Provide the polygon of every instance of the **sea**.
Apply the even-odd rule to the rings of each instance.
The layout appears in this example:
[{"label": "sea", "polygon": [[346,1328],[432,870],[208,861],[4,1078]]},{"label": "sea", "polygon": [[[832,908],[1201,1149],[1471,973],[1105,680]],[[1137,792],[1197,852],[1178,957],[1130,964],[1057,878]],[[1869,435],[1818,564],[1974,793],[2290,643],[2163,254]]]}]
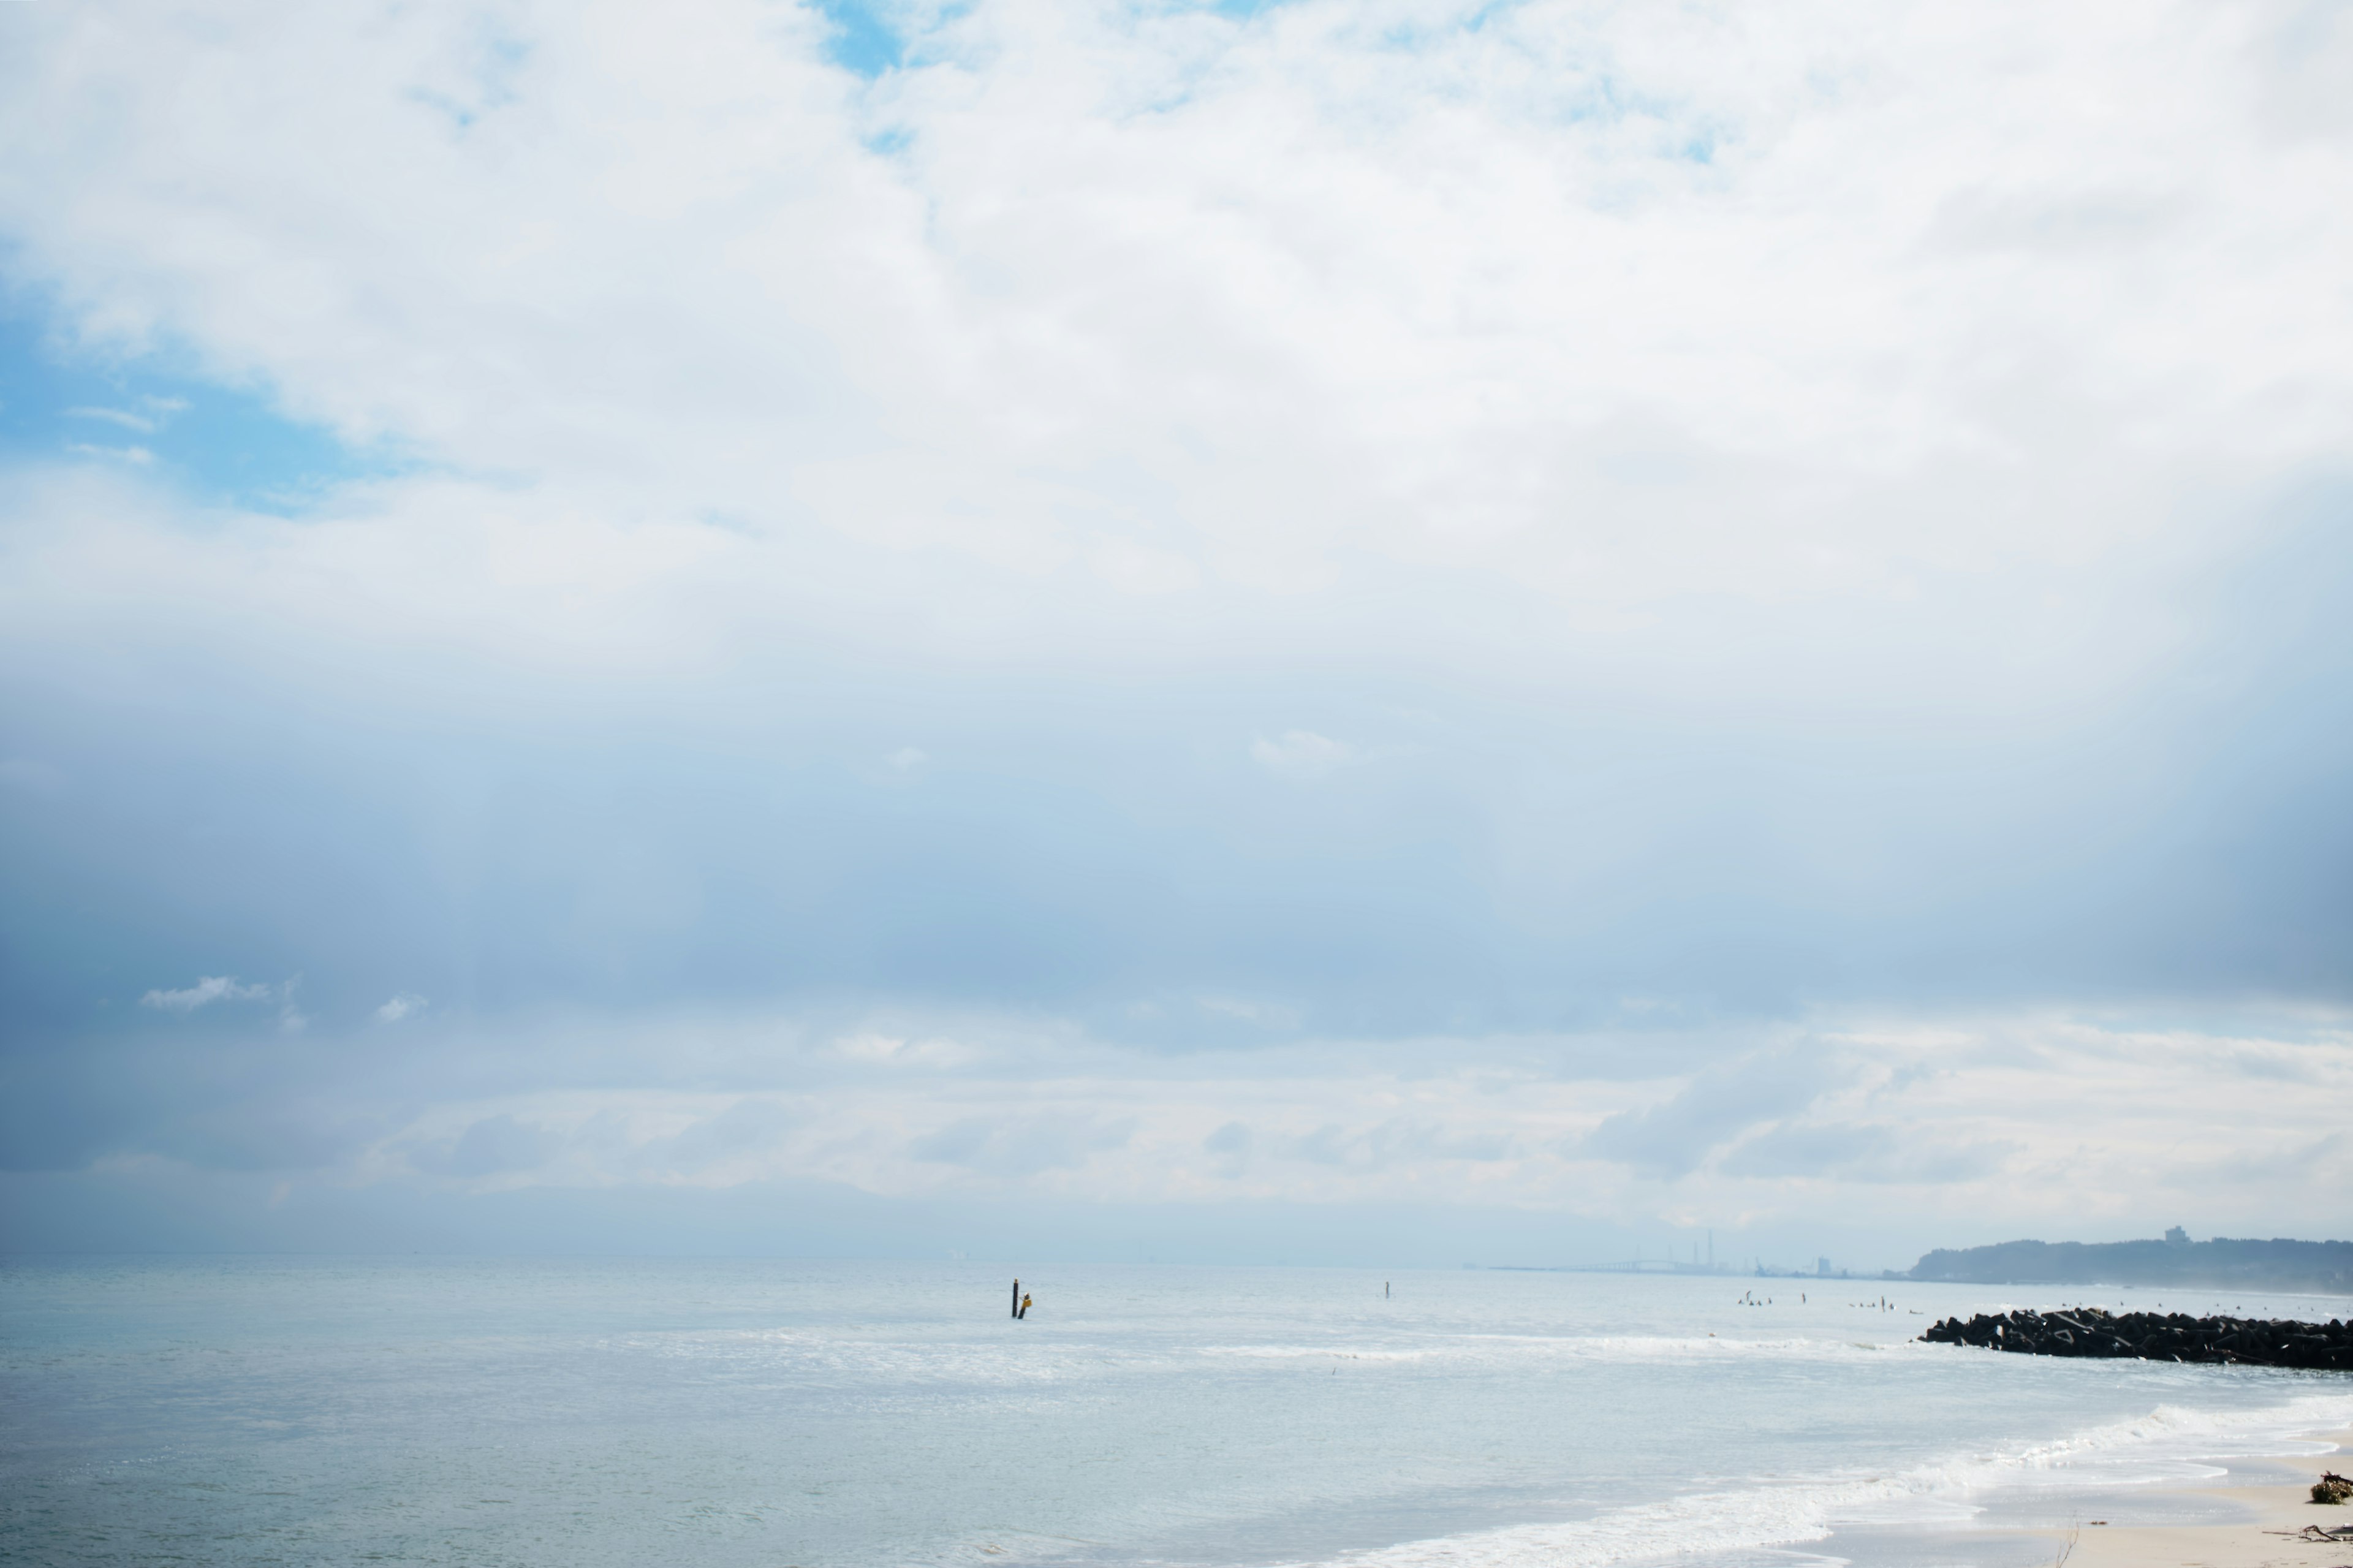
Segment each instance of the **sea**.
[{"label": "sea", "polygon": [[[2341,1299],[1730,1276],[1037,1264],[279,1257],[0,1259],[0,1560],[12,1564],[508,1564],[573,1568],[874,1568],[1166,1563],[1173,1568],[1571,1568],[1627,1563],[2019,1567],[2052,1561],[2054,1529],[2225,1517],[2231,1505],[2194,1489],[2326,1448],[2313,1435],[2353,1424],[2353,1380],[2340,1374],[2010,1355],[1915,1340],[1942,1315],[2066,1303],[2327,1319],[2353,1306]],[[1010,1316],[1015,1276],[1035,1306]]]}]

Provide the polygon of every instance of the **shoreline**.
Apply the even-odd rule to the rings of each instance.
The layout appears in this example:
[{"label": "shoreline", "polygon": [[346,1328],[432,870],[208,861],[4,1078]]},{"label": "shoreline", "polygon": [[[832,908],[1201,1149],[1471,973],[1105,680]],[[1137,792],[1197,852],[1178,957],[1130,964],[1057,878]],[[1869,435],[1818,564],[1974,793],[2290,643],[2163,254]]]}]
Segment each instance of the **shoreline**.
[{"label": "shoreline", "polygon": [[[2068,1568],[2343,1568],[2353,1563],[2353,1541],[2329,1544],[2297,1539],[2295,1533],[2314,1523],[2326,1528],[2353,1524],[2353,1506],[2316,1505],[2309,1500],[2309,1488],[2325,1468],[2345,1473],[2353,1447],[2353,1427],[2307,1434],[2313,1440],[2335,1445],[2329,1453],[2264,1458],[2263,1464],[2296,1472],[2295,1482],[2249,1486],[2192,1487],[2185,1489],[2229,1502],[2242,1510],[2247,1517],[2228,1522],[2155,1525],[2084,1525],[2063,1560]],[[2033,1532],[2053,1542],[2053,1557],[2067,1547],[2068,1531],[2044,1530]]]}]

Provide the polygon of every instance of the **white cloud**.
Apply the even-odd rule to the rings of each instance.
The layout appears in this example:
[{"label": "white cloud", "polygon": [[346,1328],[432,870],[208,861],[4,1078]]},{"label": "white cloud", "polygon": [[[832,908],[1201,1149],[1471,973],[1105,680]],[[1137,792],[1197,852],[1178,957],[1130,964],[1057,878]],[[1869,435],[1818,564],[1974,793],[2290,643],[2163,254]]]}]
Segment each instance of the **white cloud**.
[{"label": "white cloud", "polygon": [[274,999],[279,1003],[279,1025],[283,1033],[301,1033],[313,1021],[295,1005],[299,978],[273,984],[242,983],[231,976],[201,977],[195,985],[176,990],[153,989],[142,995],[141,1005],[186,1015],[217,1003],[259,1002]]},{"label": "white cloud", "polygon": [[[2179,484],[2339,454],[2353,392],[2353,310],[2335,285],[2353,219],[2308,198],[2348,173],[2342,124],[2306,128],[2290,152],[2266,120],[2267,87],[2295,64],[2245,9],[1887,11],[1862,28],[1843,5],[1736,14],[1303,1],[1262,16],[985,4],[935,23],[910,68],[863,88],[825,63],[816,13],[719,2],[653,18],[625,5],[421,8],[380,17],[218,6],[118,37],[101,8],[40,8],[15,51],[0,224],[100,338],[182,337],[358,436],[389,432],[452,468],[587,486],[609,517],[724,517],[769,531],[808,518],[849,533],[1161,592],[1215,577],[1288,592],[1325,580],[1336,550],[1506,575],[1566,602],[1616,603],[1683,594],[1899,593],[1913,572],[2073,561],[2177,529]],[[300,153],[324,129],[390,177],[361,194]]]},{"label": "white cloud", "polygon": [[390,998],[375,1010],[375,1017],[382,1024],[396,1023],[422,1011],[427,1005],[426,997],[414,993],[404,992]]},{"label": "white cloud", "polygon": [[1168,594],[1194,587],[1200,580],[1200,573],[1195,563],[1181,554],[1116,536],[1099,538],[1086,548],[1089,563],[1098,576],[1123,593],[1137,595]]},{"label": "white cloud", "polygon": [[544,1162],[557,1142],[547,1131],[508,1114],[484,1118],[471,1123],[453,1139],[420,1144],[407,1151],[407,1160],[415,1168],[433,1174],[476,1180],[501,1177],[529,1171]]},{"label": "white cloud", "polygon": [[1292,730],[1272,742],[1261,737],[1253,741],[1250,755],[1262,766],[1279,776],[1295,780],[1309,780],[1321,777],[1360,759],[1356,751],[1347,744],[1305,730]]},{"label": "white cloud", "polygon": [[1196,1005],[1205,1013],[1242,1022],[1287,1030],[1296,1029],[1301,1021],[1297,1008],[1247,997],[1205,995],[1196,998]]},{"label": "white cloud", "polygon": [[[908,1051],[898,1033],[871,1032],[803,1056],[776,1043],[793,1032],[747,1019],[728,1048],[710,1021],[640,1025],[662,1042],[698,1041],[688,1073],[724,1069],[747,1086],[729,1094],[657,1086],[548,1091],[432,1107],[352,1173],[359,1180],[397,1176],[411,1148],[452,1150],[476,1124],[530,1126],[532,1167],[501,1165],[508,1180],[589,1188],[648,1180],[725,1187],[761,1180],[822,1179],[892,1199],[988,1193],[1113,1204],[1218,1200],[1489,1205],[1633,1225],[1670,1212],[1690,1226],[1828,1222],[1903,1237],[2148,1234],[2183,1215],[2222,1235],[2273,1226],[2281,1180],[2277,1077],[2239,1065],[2252,1054],[2296,1065],[2299,1118],[2316,1128],[2353,1121],[2353,1019],[2250,1019],[2242,1034],[2151,1032],[2065,1016],[2021,1015],[1787,1029],[1767,1051],[1731,1053],[1733,1037],[1612,1036],[1301,1044],[1155,1057],[1002,1023],[996,1041],[946,1025],[924,1032],[940,1048]],[[2333,1234],[2353,1221],[2341,1178],[2353,1175],[2347,1142],[2314,1134],[2293,1171],[2305,1229]],[[824,1073],[825,1058],[885,1070]],[[1650,1059],[1685,1063],[1670,1076],[1648,1076]],[[1669,1136],[1681,1122],[1697,1124],[1685,1148]]]},{"label": "white cloud", "polygon": [[1020,1179],[1046,1173],[1083,1170],[1100,1154],[1124,1147],[1133,1134],[1134,1122],[1065,1113],[1051,1116],[964,1117],[916,1139],[907,1151],[914,1161],[965,1167],[992,1177]]},{"label": "white cloud", "polygon": [[83,443],[69,443],[64,449],[72,455],[121,463],[135,468],[145,468],[153,462],[153,453],[147,448],[135,445],[117,447]]},{"label": "white cloud", "polygon": [[[1017,658],[1075,668],[1265,658],[1438,662],[1493,681],[1546,678],[1856,708],[1878,688],[2071,712],[2177,651],[2179,584],[2244,539],[2244,500],[2348,452],[2353,307],[2336,284],[2353,217],[2308,197],[2353,174],[2343,126],[2306,127],[2284,153],[2264,90],[2302,68],[2253,13],[1895,10],[1862,29],[1838,5],[1723,16],[1546,5],[1512,10],[1304,0],[1260,17],[986,4],[930,25],[911,68],[863,86],[825,63],[821,16],[723,0],[654,20],[626,5],[415,8],[380,18],[209,6],[117,37],[101,8],[41,7],[0,68],[0,234],[97,344],[195,343],[208,364],[276,390],[289,411],[426,458],[409,473],[329,495],[318,518],[188,526],[168,509],[48,496],[78,526],[13,542],[25,611],[85,626],[87,605],[196,601],[281,637],[480,645],[591,672],[733,658],[785,627],[916,658]],[[360,194],[301,154],[321,132],[391,178]]]},{"label": "white cloud", "polygon": [[1577,1152],[1621,1163],[1644,1176],[1684,1176],[1746,1131],[1801,1111],[1856,1071],[1852,1064],[1837,1061],[1817,1049],[1782,1049],[1756,1052],[1720,1064],[1689,1082],[1670,1100],[1637,1110],[1621,1111],[1604,1120],[1577,1145]]},{"label": "white cloud", "polygon": [[155,419],[121,410],[105,407],[69,407],[63,412],[69,416],[110,422],[138,432],[151,433],[157,427]]},{"label": "white cloud", "polygon": [[917,1038],[870,1030],[849,1035],[834,1042],[834,1049],[846,1058],[863,1063],[907,1068],[934,1069],[963,1066],[972,1059],[974,1048],[955,1039],[939,1037]]},{"label": "white cloud", "polygon": [[[771,693],[777,649],[839,668],[1042,673],[1018,722],[1089,684],[1205,706],[1217,681],[1271,691],[1287,671],[1401,671],[1509,711],[1463,719],[1467,828],[1493,830],[1501,904],[1580,857],[1632,856],[1641,812],[1587,815],[1584,774],[1523,764],[1519,716],[1670,712],[1677,724],[1801,736],[1827,777],[1896,713],[1968,751],[1994,728],[2084,733],[2125,689],[2171,691],[2188,600],[2272,497],[2353,458],[2353,130],[2327,69],[2261,7],[1693,8],[1297,0],[1258,16],[983,2],[932,23],[910,68],[862,85],[826,64],[812,7],[511,4],[366,10],[163,4],[127,30],[105,5],[25,7],[0,67],[0,227],[16,284],[52,299],[96,353],[182,344],[210,374],[419,462],[329,494],[301,521],[189,510],[162,489],[145,447],[75,447],[96,463],[11,476],[0,609],[20,669],[52,649],[230,649],[288,683],[351,678],[470,712],[518,668],[587,678],[722,670]],[[449,1172],[517,1183],[807,1177],[913,1196],[985,1180],[1064,1197],[1472,1200],[1603,1214],[1790,1212],[1846,1180],[1856,1212],[2022,1226],[2161,1205],[2258,1216],[2283,1080],[2316,1125],[2353,1121],[2337,1042],[2114,1030],[2036,1016],[1856,1032],[1850,1076],[1783,1083],[1662,1061],[1638,1077],[1529,1066],[1524,1041],[1425,1041],[1420,1059],[1326,1054],[1269,1001],[1267,1052],[1169,1061],[891,1027],[812,1030],[824,1096],[771,1082],[760,1104],[664,1087],[689,1025],[617,1048],[645,1086],[432,1108],[402,1134]],[[1257,766],[1303,782],[1366,760],[1360,748],[1303,728],[1251,742]],[[294,991],[218,977],[142,998],[164,1012],[272,999],[295,1031]],[[923,768],[894,713],[838,752],[871,778]],[[1224,766],[1251,720],[1222,718],[1202,752]],[[1304,810],[1333,793],[1253,791]]]},{"label": "white cloud", "polygon": [[215,1003],[264,1000],[279,995],[279,987],[257,984],[242,984],[229,976],[201,977],[193,986],[174,990],[152,989],[140,999],[143,1006],[186,1014]]}]

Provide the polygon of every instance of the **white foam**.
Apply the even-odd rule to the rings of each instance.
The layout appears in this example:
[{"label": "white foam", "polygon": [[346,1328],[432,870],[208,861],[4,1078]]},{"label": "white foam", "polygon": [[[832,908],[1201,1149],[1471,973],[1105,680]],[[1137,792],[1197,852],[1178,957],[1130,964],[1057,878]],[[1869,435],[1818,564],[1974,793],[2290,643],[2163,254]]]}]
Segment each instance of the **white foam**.
[{"label": "white foam", "polygon": [[1206,1345],[1196,1348],[1195,1354],[1250,1360],[1336,1358],[1406,1363],[1435,1360],[1524,1363],[1532,1358],[1619,1363],[1685,1363],[1714,1360],[1759,1358],[1779,1363],[1842,1361],[1854,1356],[1937,1352],[1942,1347],[1922,1347],[1912,1342],[1843,1341],[1817,1337],[1767,1339],[1709,1336],[1616,1335],[1453,1335],[1410,1347],[1340,1342]]},{"label": "white foam", "polygon": [[2163,1405],[2141,1417],[2095,1426],[2056,1441],[1986,1453],[1962,1454],[1888,1475],[1850,1474],[1684,1496],[1603,1512],[1587,1520],[1506,1528],[1409,1542],[1335,1558],[1334,1568],[1587,1568],[1795,1544],[1825,1538],[1839,1523],[1897,1518],[1918,1522],[1959,1519],[1973,1511],[1968,1493],[2021,1481],[2065,1482],[2111,1485],[2198,1471],[2194,1456],[2327,1451],[2295,1434],[2353,1425],[2353,1395],[2316,1395],[2254,1410],[2200,1412]]},{"label": "white foam", "polygon": [[1279,1360],[1314,1358],[1403,1363],[1424,1361],[1443,1352],[1431,1349],[1394,1349],[1338,1345],[1273,1345],[1206,1346],[1198,1348],[1202,1355],[1253,1359]]}]

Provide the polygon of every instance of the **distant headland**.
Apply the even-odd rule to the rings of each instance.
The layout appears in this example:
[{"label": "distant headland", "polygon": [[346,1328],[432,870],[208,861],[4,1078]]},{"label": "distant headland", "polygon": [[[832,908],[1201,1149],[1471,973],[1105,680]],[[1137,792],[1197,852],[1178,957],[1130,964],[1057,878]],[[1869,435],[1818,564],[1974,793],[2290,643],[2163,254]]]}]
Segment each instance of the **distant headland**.
[{"label": "distant headland", "polygon": [[2353,1294],[2353,1241],[2215,1238],[2194,1242],[2177,1226],[2161,1239],[2093,1244],[2020,1240],[1977,1247],[1931,1250],[1904,1277],[1914,1280],[1995,1284],[2084,1284],[2238,1287],[2242,1289]]}]

